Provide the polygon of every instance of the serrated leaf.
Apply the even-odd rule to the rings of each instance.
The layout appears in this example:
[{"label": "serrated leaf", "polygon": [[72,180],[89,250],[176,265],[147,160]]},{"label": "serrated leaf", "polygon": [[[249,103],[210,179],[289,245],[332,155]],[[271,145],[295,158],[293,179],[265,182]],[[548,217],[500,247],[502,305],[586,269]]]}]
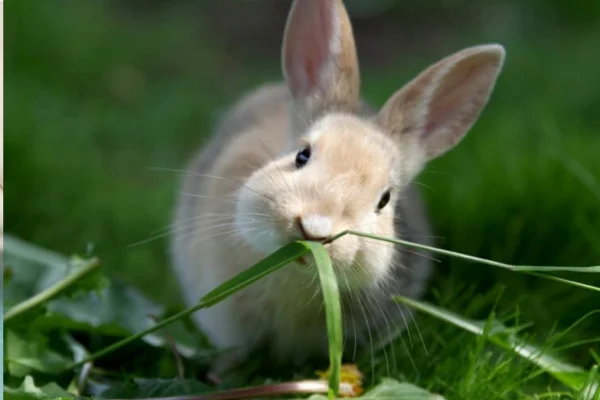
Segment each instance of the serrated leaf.
[{"label": "serrated leaf", "polygon": [[5,346],[6,350],[5,357],[5,361],[7,368],[9,374],[16,377],[24,377],[34,372],[40,372],[48,374],[57,374],[63,371],[72,362],[68,358],[52,350],[47,343],[47,339],[43,336],[32,332],[25,338],[23,333],[18,334],[11,330],[5,330]]},{"label": "serrated leaf", "polygon": [[114,351],[136,340],[141,339],[148,340],[150,334],[157,335],[155,331],[177,322],[181,319],[203,308],[209,307],[222,301],[236,292],[250,285],[254,282],[274,271],[288,264],[302,255],[308,252],[309,248],[299,242],[292,242],[273,253],[262,260],[241,272],[229,280],[223,283],[204,296],[197,305],[188,308],[176,314],[164,319],[157,324],[145,330],[138,332],[123,339],[95,353],[78,363],[74,363],[70,367],[74,368],[88,361],[101,357]]},{"label": "serrated leaf", "polygon": [[199,381],[190,379],[133,379],[133,380],[122,382],[116,382],[100,385],[90,384],[90,391],[95,398],[113,398],[124,399],[165,397],[192,395],[198,395],[214,391],[211,387]]},{"label": "serrated leaf", "polygon": [[[6,286],[4,294],[4,305],[6,310],[18,303],[23,301],[63,280],[65,277],[81,268],[87,261],[77,257],[69,258],[5,234],[3,254],[5,265],[12,270],[11,280]],[[103,278],[87,276],[92,279],[90,284],[83,281],[78,283],[77,288],[85,287],[93,289],[103,288],[107,281]]]},{"label": "serrated leaf", "polygon": [[[155,324],[153,317],[162,318],[165,312],[165,308],[152,302],[138,290],[115,279],[109,285],[103,277],[98,280],[80,284],[79,289],[70,293],[77,297],[59,297],[48,302],[44,308],[28,313],[25,323],[27,328],[43,331],[54,329],[79,331],[110,336],[124,337],[147,329]],[[78,264],[69,263],[69,259],[59,254],[23,241],[7,236],[4,251],[5,261],[14,266],[12,279],[5,287],[4,298],[5,304],[14,305],[54,285],[66,277]],[[187,357],[191,357],[205,353],[208,346],[206,339],[198,330],[191,331],[179,320],[168,328],[168,333],[175,340],[178,352]],[[156,347],[163,347],[167,345],[166,333],[162,331],[144,336],[143,340]]]},{"label": "serrated leaf", "polygon": [[[83,279],[73,286],[68,288],[62,295],[72,300],[76,300],[80,296],[82,296],[90,292],[100,294],[103,290],[109,286],[110,282],[106,276],[97,269],[84,279]],[[69,261],[72,270],[77,270],[82,268],[89,263],[89,260],[84,259],[74,255]]]},{"label": "serrated leaf", "polygon": [[72,399],[77,397],[63,389],[55,383],[50,383],[40,387],[36,387],[34,380],[31,376],[26,376],[21,385],[17,388],[12,388],[4,386],[3,390],[4,398],[6,400],[53,400]]}]

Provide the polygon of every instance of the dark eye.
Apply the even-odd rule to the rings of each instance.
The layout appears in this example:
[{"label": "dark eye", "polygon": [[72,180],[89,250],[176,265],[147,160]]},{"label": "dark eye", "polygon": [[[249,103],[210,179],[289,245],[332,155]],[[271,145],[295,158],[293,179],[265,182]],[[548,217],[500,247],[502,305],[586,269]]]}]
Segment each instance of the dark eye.
[{"label": "dark eye", "polygon": [[383,194],[377,206],[377,211],[379,211],[381,210],[389,203],[390,199],[390,191],[388,190],[386,190]]},{"label": "dark eye", "polygon": [[297,153],[296,157],[295,162],[296,167],[299,169],[306,165],[306,164],[309,160],[311,155],[311,150],[310,146],[308,146],[303,149]]}]

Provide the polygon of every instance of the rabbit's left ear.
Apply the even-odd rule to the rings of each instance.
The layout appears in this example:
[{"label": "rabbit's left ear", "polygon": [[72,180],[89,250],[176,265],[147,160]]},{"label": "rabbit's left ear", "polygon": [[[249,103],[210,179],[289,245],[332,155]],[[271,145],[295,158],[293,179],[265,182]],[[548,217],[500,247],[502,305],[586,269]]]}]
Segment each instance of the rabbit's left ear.
[{"label": "rabbit's left ear", "polygon": [[301,114],[302,118],[309,121],[328,111],[354,111],[358,108],[360,83],[358,62],[352,29],[348,14],[341,0],[295,0],[293,4],[287,20],[282,49],[282,68],[293,100],[295,111]]},{"label": "rabbit's left ear", "polygon": [[391,134],[399,145],[416,151],[423,163],[441,155],[456,145],[465,135],[475,122],[486,105],[503,65],[506,50],[500,45],[491,44],[471,47],[458,52],[432,65],[397,92],[387,101],[377,117],[377,121],[382,128]]}]

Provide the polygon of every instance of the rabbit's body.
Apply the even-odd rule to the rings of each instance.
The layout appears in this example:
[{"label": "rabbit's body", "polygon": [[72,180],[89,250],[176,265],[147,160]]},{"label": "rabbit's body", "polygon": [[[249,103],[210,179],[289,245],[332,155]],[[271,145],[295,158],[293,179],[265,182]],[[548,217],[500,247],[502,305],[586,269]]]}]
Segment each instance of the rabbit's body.
[{"label": "rabbit's body", "polygon": [[[285,84],[271,84],[257,89],[242,99],[223,120],[212,139],[195,157],[187,170],[177,211],[172,252],[186,303],[195,304],[210,290],[266,256],[253,250],[232,228],[236,204],[228,200],[239,190],[251,173],[288,149],[288,132],[290,120],[289,92]],[[301,265],[287,267],[265,278],[221,303],[195,314],[196,320],[218,347],[240,346],[252,347],[268,340],[279,357],[301,361],[305,356],[326,354],[325,323],[321,295],[318,291],[318,280]],[[343,307],[346,337],[350,345],[384,341],[410,320],[410,312],[390,299],[394,293],[416,298],[423,291],[430,271],[429,259],[423,251],[407,249],[396,253],[393,271],[384,285],[367,287],[357,292],[343,292]],[[429,229],[419,195],[413,183],[405,190],[406,194],[397,204],[396,237],[429,245]],[[375,113],[363,102],[361,116],[367,118]]]},{"label": "rabbit's body", "polygon": [[[425,212],[413,181],[428,161],[443,154],[461,140],[485,106],[504,60],[504,49],[498,45],[478,46],[462,50],[432,65],[397,92],[378,110],[372,110],[361,100],[359,71],[350,21],[341,0],[296,0],[287,21],[282,60],[285,83],[267,85],[245,96],[229,111],[210,141],[189,163],[177,207],[171,250],[174,269],[188,306],[196,303],[206,293],[289,242],[298,239],[323,241],[332,260],[340,285],[347,355],[353,346],[384,342],[411,320],[408,310],[392,301],[392,294],[418,298],[424,291],[431,271],[426,252],[349,234],[331,242],[326,239],[348,229],[426,244],[431,238]],[[327,356],[324,310],[316,271],[309,255],[295,264],[282,268],[218,304],[194,314],[195,321],[217,348],[234,348],[240,358],[259,345],[266,345],[276,361],[299,362],[310,356]]]}]

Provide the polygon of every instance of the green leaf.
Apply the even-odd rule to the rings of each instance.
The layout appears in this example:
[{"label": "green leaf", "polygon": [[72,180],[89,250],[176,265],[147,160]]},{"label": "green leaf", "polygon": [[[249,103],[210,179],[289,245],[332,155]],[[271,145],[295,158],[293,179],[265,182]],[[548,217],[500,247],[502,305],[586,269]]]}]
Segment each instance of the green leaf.
[{"label": "green leaf", "polygon": [[207,294],[201,299],[201,303],[206,307],[216,304],[240,290],[248,286],[267,275],[297,259],[308,252],[310,248],[304,244],[306,242],[292,242],[279,249],[256,264],[243,271],[231,279],[222,284]]},{"label": "green leaf", "polygon": [[[355,398],[357,399],[388,400],[445,400],[441,396],[433,394],[424,389],[409,383],[399,382],[389,378],[384,378],[379,384],[361,396]],[[309,396],[307,400],[327,400],[325,396],[318,394]]]},{"label": "green leaf", "polygon": [[211,387],[199,381],[190,379],[135,379],[123,382],[115,382],[103,385],[91,385],[91,392],[95,398],[114,398],[123,399],[146,398],[166,397],[192,395],[198,395],[215,391]]},{"label": "green leaf", "polygon": [[330,373],[329,384],[331,392],[328,397],[333,398],[338,394],[339,389],[343,347],[343,328],[339,289],[335,272],[327,252],[321,243],[311,242],[299,242],[311,250],[319,275],[322,293],[324,300],[329,347],[330,367],[329,373]]},{"label": "green leaf", "polygon": [[[62,255],[16,238],[5,234],[3,254],[5,265],[12,271],[10,284],[5,289],[5,310],[58,283],[70,275],[81,270],[89,261],[76,256],[69,258]],[[100,290],[108,284],[108,280],[100,274],[90,274],[71,288],[67,287],[60,294],[71,294],[76,293],[78,289],[95,290]],[[69,293],[69,289],[76,291]]]},{"label": "green leaf", "polygon": [[[48,302],[55,298],[66,295],[72,297],[88,290],[94,290],[99,291],[101,287],[105,286],[105,279],[94,275],[99,263],[96,259],[84,260],[75,257],[69,262],[65,262],[64,266],[67,270],[63,278],[18,303],[16,302],[4,313],[3,320],[5,324],[12,323],[16,320],[22,323],[26,323],[32,320],[36,315],[29,317],[31,313],[45,307]],[[15,292],[10,290],[10,284],[7,299],[8,304],[15,300],[9,296]],[[12,249],[13,242],[9,241],[10,249]],[[85,280],[90,280],[94,283],[86,283]]]},{"label": "green leaf", "polygon": [[600,379],[596,378],[595,383],[588,383],[589,372],[575,365],[560,360],[541,349],[518,338],[515,333],[515,329],[508,328],[498,321],[492,321],[492,328],[487,332],[485,328],[487,322],[471,320],[452,312],[427,303],[400,296],[394,296],[394,300],[402,303],[477,335],[483,336],[488,340],[504,349],[512,351],[530,361],[565,385],[578,391],[589,390],[589,386],[600,385]]},{"label": "green leaf", "polygon": [[18,334],[11,330],[5,330],[5,349],[6,347],[5,361],[9,374],[16,377],[24,377],[34,372],[40,372],[48,374],[57,374],[63,371],[69,365],[71,361],[62,355],[54,351],[50,348],[46,337],[42,335],[30,331],[25,338],[23,333]]},{"label": "green leaf", "polygon": [[[80,331],[109,336],[126,337],[137,332],[146,330],[156,325],[154,317],[160,318],[164,316],[165,308],[150,301],[138,290],[117,280],[113,280],[109,285],[104,278],[97,278],[77,282],[77,288],[70,292],[71,296],[62,296],[48,301],[43,309],[27,313],[22,322],[29,329],[44,331],[55,329]],[[75,258],[75,264],[62,255],[17,239],[7,236],[4,250],[5,262],[14,266],[12,279],[6,284],[4,295],[5,304],[15,305],[58,284],[81,266],[81,260]],[[187,358],[205,353],[208,346],[206,339],[198,330],[190,331],[180,320],[168,328],[168,334],[175,340],[178,352]],[[158,347],[167,347],[166,331],[145,335],[143,340],[149,344]]]},{"label": "green leaf", "polygon": [[[362,399],[374,399],[372,400],[385,399],[430,400],[434,400],[434,395],[422,388],[408,383],[401,383],[395,380],[389,379],[383,379],[381,383],[371,390],[359,398]],[[441,399],[440,395],[435,397]]]},{"label": "green leaf", "polygon": [[19,388],[11,388],[4,385],[4,400],[37,400],[72,399],[77,397],[66,391],[56,384],[52,382],[41,387],[36,386],[32,377],[30,376],[26,376]]},{"label": "green leaf", "polygon": [[82,365],[86,362],[91,361],[110,353],[132,342],[141,338],[147,338],[148,335],[189,315],[201,309],[216,304],[240,290],[272,272],[288,264],[309,251],[309,248],[299,242],[292,242],[273,253],[214,289],[202,298],[198,304],[169,317],[163,320],[151,327],[128,337],[101,350],[70,366],[72,368]]}]

